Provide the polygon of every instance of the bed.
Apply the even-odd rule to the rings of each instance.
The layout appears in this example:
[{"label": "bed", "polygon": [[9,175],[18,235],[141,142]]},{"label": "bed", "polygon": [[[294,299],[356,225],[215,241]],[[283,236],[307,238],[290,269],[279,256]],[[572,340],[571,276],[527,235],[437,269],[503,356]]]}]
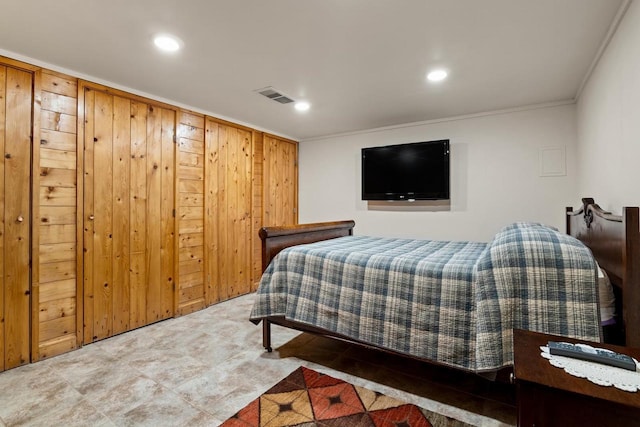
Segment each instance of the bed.
[{"label": "bed", "polygon": [[[597,290],[597,265],[589,249],[577,239],[538,223],[514,223],[503,228],[490,243],[420,241],[405,239],[386,239],[353,235],[354,221],[263,228],[260,233],[263,243],[263,276],[250,318],[254,323],[263,322],[263,346],[271,352],[271,323],[337,338],[426,361],[480,373],[496,371],[512,364],[512,328],[521,328],[600,341],[601,335]],[[585,212],[592,212],[593,204],[575,212],[567,210],[567,226],[574,237],[589,236],[585,243],[601,241],[600,230],[608,229],[609,222],[619,224],[614,215],[594,216],[590,229],[584,230]],[[614,284],[622,289],[629,281],[625,272],[618,275],[617,265],[628,261],[628,249],[625,256],[602,265]],[[633,292],[623,291],[623,302]],[[625,240],[629,233],[625,231],[618,239]],[[543,271],[535,266],[541,263],[547,266]]]}]

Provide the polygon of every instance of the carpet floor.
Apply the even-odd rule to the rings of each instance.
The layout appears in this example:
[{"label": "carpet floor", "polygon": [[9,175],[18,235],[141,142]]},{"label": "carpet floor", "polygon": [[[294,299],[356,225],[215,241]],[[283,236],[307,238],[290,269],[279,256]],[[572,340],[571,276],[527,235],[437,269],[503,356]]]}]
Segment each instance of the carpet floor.
[{"label": "carpet floor", "polygon": [[448,427],[469,426],[462,422],[418,407],[370,390],[304,367],[300,367],[263,394],[254,400],[221,425],[225,427],[259,427],[266,426],[273,427],[296,426],[357,427],[376,426],[419,427]]}]

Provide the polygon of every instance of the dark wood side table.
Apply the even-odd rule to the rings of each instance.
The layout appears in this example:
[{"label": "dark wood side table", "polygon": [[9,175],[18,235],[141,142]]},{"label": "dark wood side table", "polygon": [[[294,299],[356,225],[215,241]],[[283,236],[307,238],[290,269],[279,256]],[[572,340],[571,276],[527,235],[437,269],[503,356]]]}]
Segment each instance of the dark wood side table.
[{"label": "dark wood side table", "polygon": [[640,392],[627,392],[611,387],[599,386],[587,380],[570,375],[560,368],[555,367],[540,355],[540,345],[546,345],[548,341],[583,342],[591,345],[627,354],[640,360],[640,349],[575,340],[568,338],[521,330],[514,330],[514,372],[517,390],[518,426],[535,426],[539,427],[562,426],[640,426]]}]

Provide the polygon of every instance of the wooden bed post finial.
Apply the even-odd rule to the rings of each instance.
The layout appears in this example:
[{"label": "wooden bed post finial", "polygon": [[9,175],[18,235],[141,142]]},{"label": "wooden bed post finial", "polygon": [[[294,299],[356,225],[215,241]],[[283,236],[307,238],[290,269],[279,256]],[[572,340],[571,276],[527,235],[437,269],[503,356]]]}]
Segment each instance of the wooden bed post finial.
[{"label": "wooden bed post finial", "polygon": [[590,205],[594,205],[595,203],[594,199],[592,198],[586,197],[588,198],[582,198],[583,206],[583,207],[586,211],[587,206]]},{"label": "wooden bed post finial", "polygon": [[595,202],[593,198],[587,198],[589,197],[585,198],[582,198],[583,205],[584,219],[587,228],[590,228],[593,221],[593,211],[589,209],[588,208],[589,205],[595,205]]}]

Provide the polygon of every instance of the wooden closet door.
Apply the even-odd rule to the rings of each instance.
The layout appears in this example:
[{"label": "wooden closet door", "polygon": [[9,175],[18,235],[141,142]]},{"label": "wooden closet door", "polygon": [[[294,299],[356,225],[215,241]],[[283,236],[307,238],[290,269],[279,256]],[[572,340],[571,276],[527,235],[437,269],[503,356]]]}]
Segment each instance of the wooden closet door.
[{"label": "wooden closet door", "polygon": [[175,111],[91,89],[85,87],[85,103],[84,246],[84,342],[90,342],[174,316],[174,157]]},{"label": "wooden closet door", "polygon": [[0,145],[3,155],[0,161],[0,270],[0,317],[4,320],[0,326],[0,370],[8,369],[30,362],[30,194],[31,142],[33,94],[33,77],[31,73],[9,67],[0,66]]},{"label": "wooden closet door", "polygon": [[207,278],[206,299],[207,305],[251,292],[252,260],[252,189],[253,135],[251,130],[207,119],[206,125],[205,148],[205,254]]},{"label": "wooden closet door", "polygon": [[298,189],[297,142],[265,135],[264,140],[264,178],[263,182],[264,190],[264,201],[263,226],[280,226],[297,224],[298,220]]}]

